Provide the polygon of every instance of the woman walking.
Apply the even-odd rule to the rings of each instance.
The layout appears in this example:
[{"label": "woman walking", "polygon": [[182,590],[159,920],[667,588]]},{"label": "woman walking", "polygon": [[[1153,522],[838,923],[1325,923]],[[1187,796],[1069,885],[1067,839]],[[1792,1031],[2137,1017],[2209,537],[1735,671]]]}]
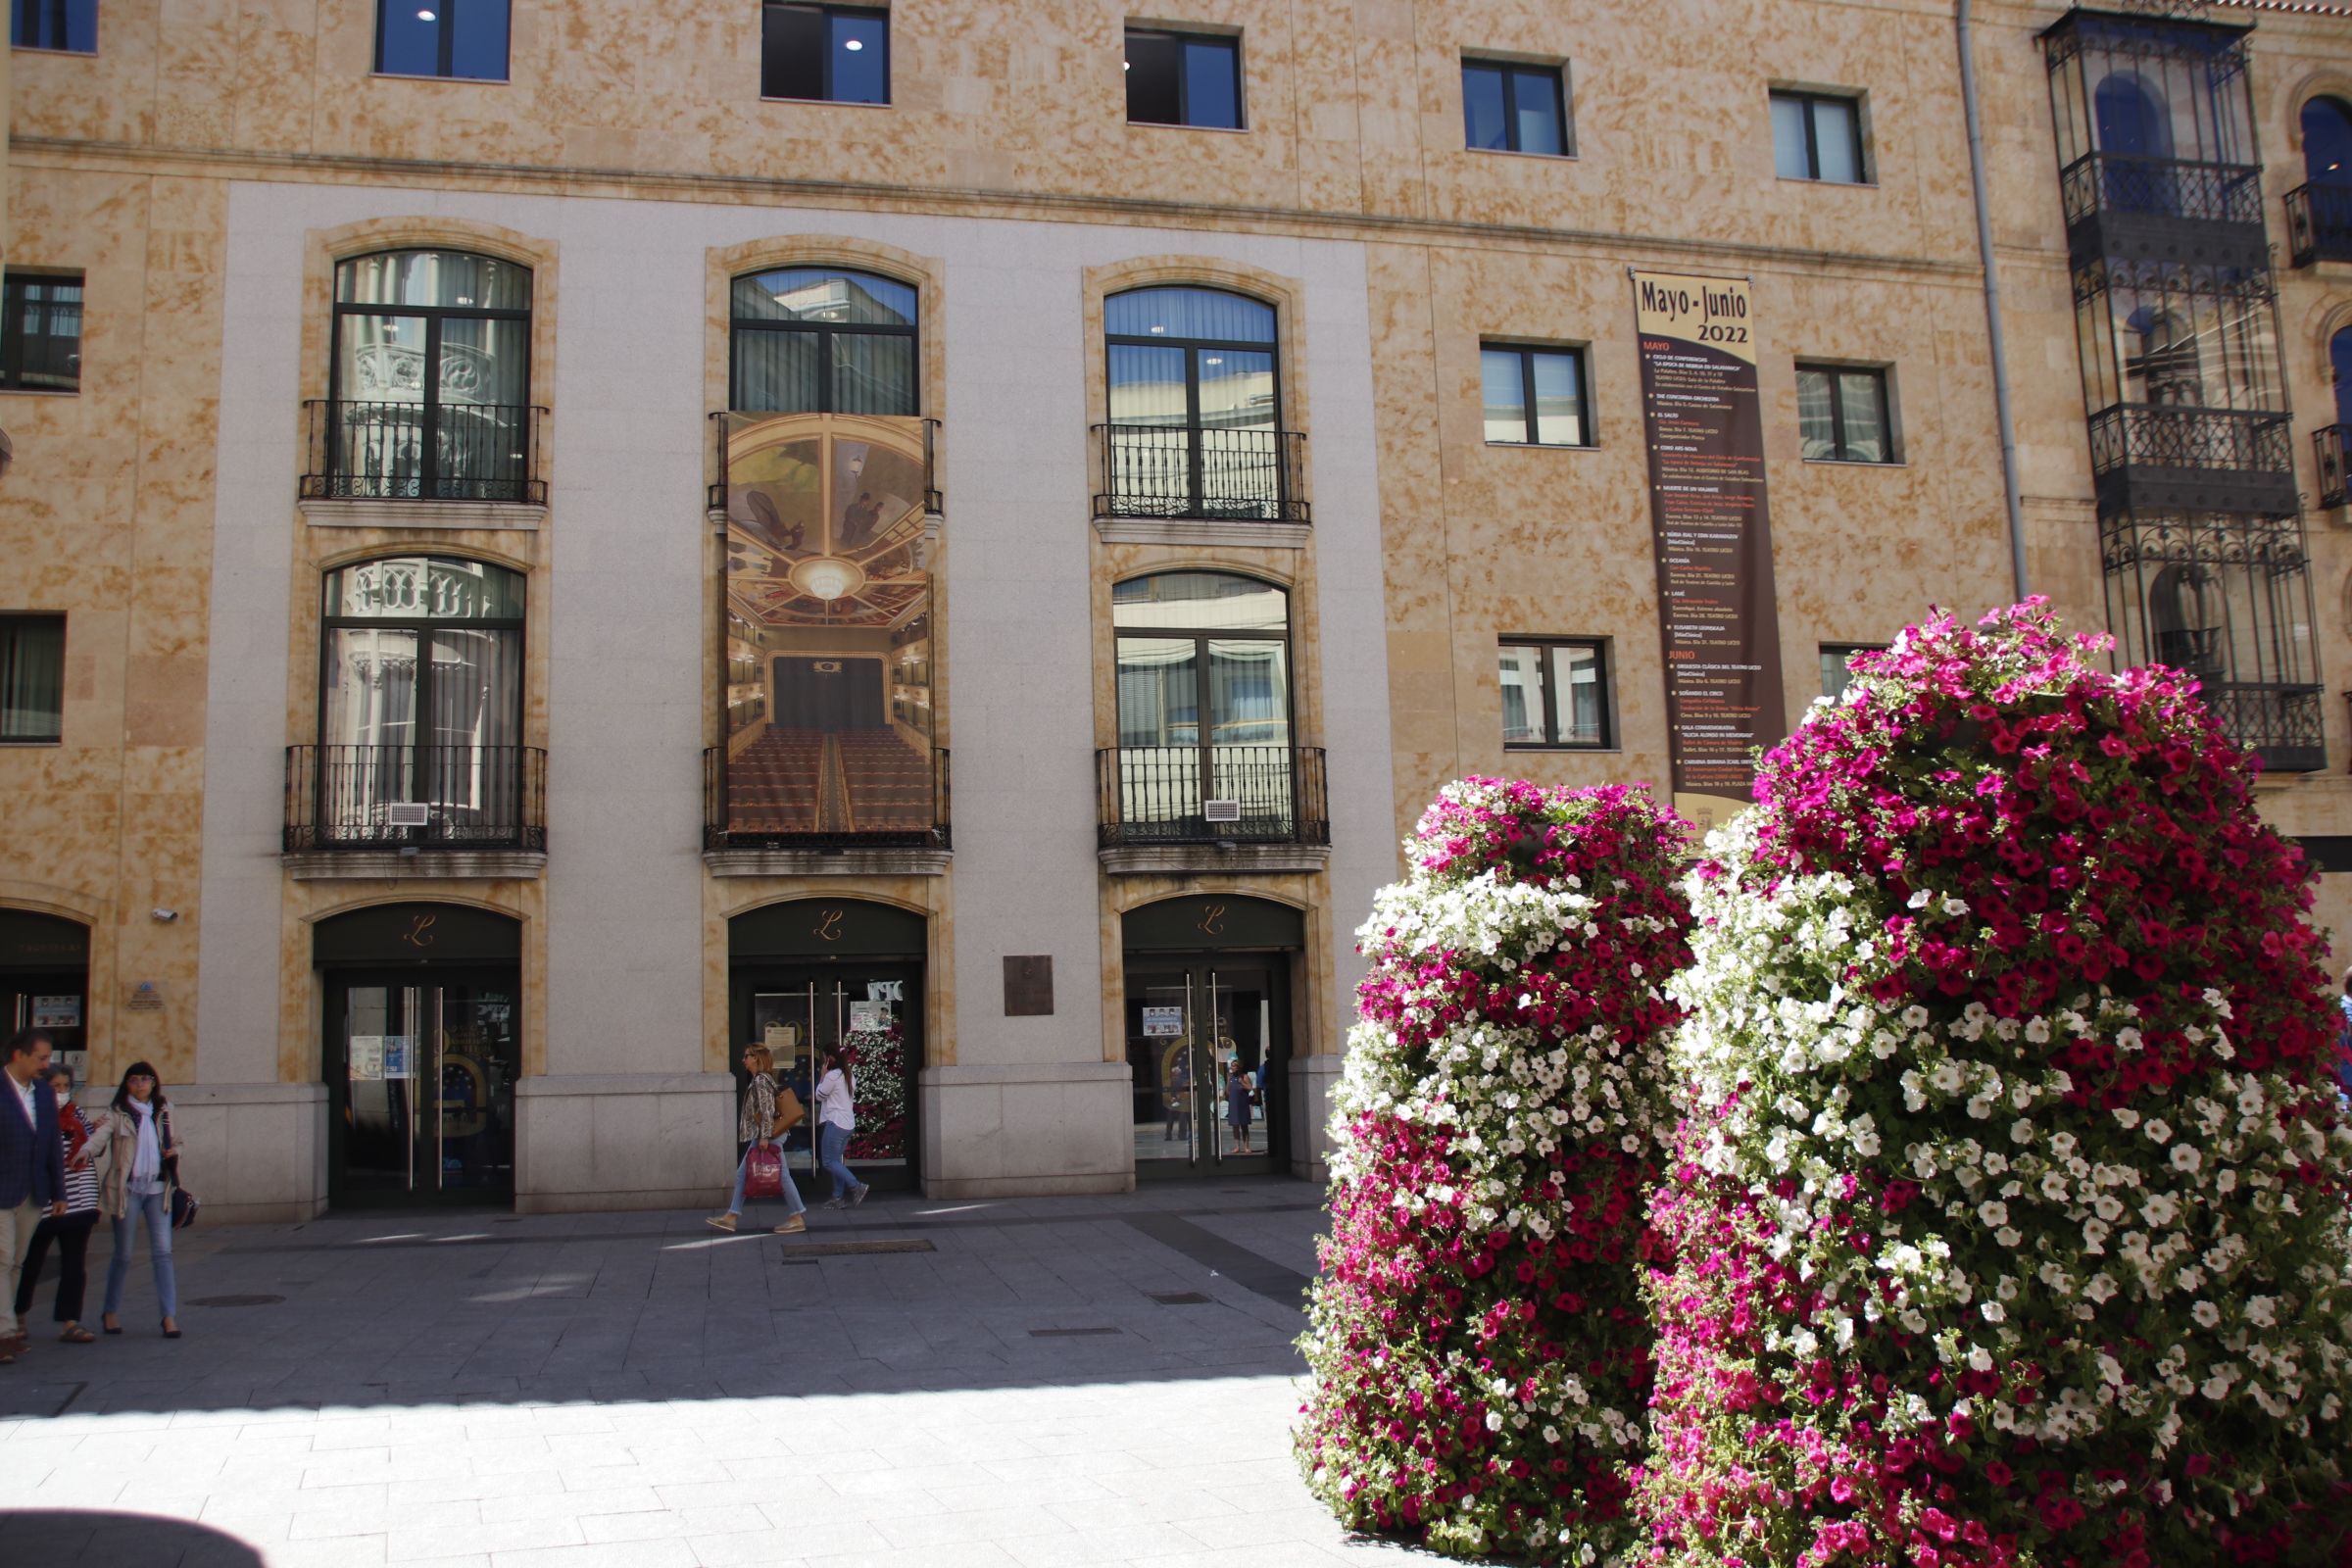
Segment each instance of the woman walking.
[{"label": "woman walking", "polygon": [[102,1152],[110,1157],[100,1184],[100,1210],[112,1220],[114,1245],[103,1304],[102,1329],[111,1336],[122,1332],[119,1316],[134,1234],[142,1219],[147,1230],[163,1336],[177,1340],[175,1276],[172,1256],[170,1190],[177,1178],[180,1149],[173,1134],[168,1102],[151,1063],[132,1062],[84,1150],[94,1159]]},{"label": "woman walking", "polygon": [[[739,1159],[729,1205],[726,1211],[706,1221],[714,1228],[731,1233],[735,1231],[745,1202],[749,1161],[753,1149],[769,1149],[778,1135],[789,1129],[778,1126],[778,1087],[772,1073],[772,1055],[764,1046],[756,1044],[746,1048],[741,1060],[749,1077],[740,1098],[738,1130]],[[787,1218],[773,1229],[777,1235],[806,1231],[805,1205],[788,1168],[781,1170],[781,1200],[787,1207]]]},{"label": "woman walking", "polygon": [[24,1260],[13,1308],[20,1324],[26,1322],[46,1254],[54,1243],[59,1252],[60,1275],[52,1319],[61,1326],[60,1342],[77,1345],[93,1344],[95,1337],[79,1324],[86,1294],[86,1248],[98,1218],[99,1185],[97,1170],[85,1152],[94,1131],[72,1101],[73,1077],[70,1069],[61,1065],[49,1068],[48,1080],[56,1101],[66,1175],[66,1214],[43,1218],[35,1230]]},{"label": "woman walking", "polygon": [[815,1091],[821,1164],[834,1183],[834,1194],[824,1205],[833,1210],[862,1202],[867,1195],[867,1185],[858,1182],[846,1166],[846,1152],[855,1124],[854,1093],[849,1055],[837,1045],[823,1050],[823,1072]]}]

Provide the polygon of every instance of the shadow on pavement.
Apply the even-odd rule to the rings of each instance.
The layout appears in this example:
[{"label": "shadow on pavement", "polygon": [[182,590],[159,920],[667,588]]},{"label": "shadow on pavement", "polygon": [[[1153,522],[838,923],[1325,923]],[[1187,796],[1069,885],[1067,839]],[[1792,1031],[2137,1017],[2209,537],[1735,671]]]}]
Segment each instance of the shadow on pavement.
[{"label": "shadow on pavement", "polygon": [[10,1561],[28,1565],[134,1565],[138,1568],[262,1568],[265,1559],[257,1549],[220,1531],[184,1520],[102,1510],[0,1510],[0,1537]]}]

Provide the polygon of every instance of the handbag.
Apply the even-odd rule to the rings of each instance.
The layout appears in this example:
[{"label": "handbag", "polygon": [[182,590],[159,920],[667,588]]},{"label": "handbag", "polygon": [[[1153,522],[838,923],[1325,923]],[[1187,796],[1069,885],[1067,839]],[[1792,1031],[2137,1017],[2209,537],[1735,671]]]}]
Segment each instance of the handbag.
[{"label": "handbag", "polygon": [[781,1152],[773,1143],[754,1145],[746,1156],[744,1195],[747,1200],[779,1200],[783,1197],[782,1183],[784,1179]]},{"label": "handbag", "polygon": [[777,1093],[772,1136],[779,1137],[801,1123],[806,1118],[806,1109],[795,1091],[788,1087],[780,1087]]},{"label": "handbag", "polygon": [[170,1192],[169,1204],[172,1229],[187,1229],[196,1223],[201,1205],[197,1197],[174,1182]]}]

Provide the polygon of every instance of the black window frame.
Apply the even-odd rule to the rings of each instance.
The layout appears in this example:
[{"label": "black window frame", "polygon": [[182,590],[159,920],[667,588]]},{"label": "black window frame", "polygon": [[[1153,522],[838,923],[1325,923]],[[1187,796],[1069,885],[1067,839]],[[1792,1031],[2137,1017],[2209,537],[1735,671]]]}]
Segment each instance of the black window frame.
[{"label": "black window frame", "polygon": [[[1834,655],[1839,659],[1841,665],[1847,664],[1853,657],[1861,654],[1886,652],[1889,645],[1881,643],[1830,641],[1817,644],[1817,659],[1824,661]],[[1842,688],[1838,693],[1829,691],[1825,680],[1823,695],[1834,699],[1842,695]],[[1845,675],[1849,686],[1853,676],[1850,667]]]},{"label": "black window frame", "polygon": [[[86,282],[84,272],[9,268],[0,273],[0,392],[31,393],[56,396],[77,396],[81,388],[83,326],[86,320]],[[74,303],[76,318],[74,360],[74,384],[72,388],[28,382],[24,379],[24,335],[18,325],[24,312],[34,304],[24,297],[29,285],[69,283],[82,293]],[[62,302],[40,302],[52,309]]]},{"label": "black window frame", "polygon": [[[1614,687],[1613,639],[1605,636],[1507,635],[1497,638],[1497,650],[1529,648],[1543,652],[1543,741],[1502,741],[1505,752],[1557,752],[1601,753],[1619,751],[1618,718]],[[1600,694],[1600,735],[1594,743],[1549,739],[1562,733],[1558,717],[1559,683],[1551,678],[1549,650],[1563,647],[1585,649],[1593,653]],[[1501,730],[1501,713],[1498,701],[1496,729]]]},{"label": "black window frame", "polygon": [[[904,336],[912,343],[914,409],[906,417],[920,417],[924,399],[924,373],[920,331],[924,300],[921,285],[887,273],[818,262],[794,261],[732,275],[729,280],[728,399],[730,413],[835,413],[831,334]],[[902,327],[884,324],[788,320],[736,315],[733,301],[735,286],[742,281],[774,272],[804,270],[836,272],[852,277],[870,277],[911,290],[915,298],[913,324]],[[817,348],[818,385],[817,407],[812,410],[752,411],[740,407],[737,349],[741,335],[748,330],[821,333]]]},{"label": "black window frame", "polygon": [[18,631],[30,623],[54,624],[58,631],[60,652],[58,688],[54,705],[58,717],[58,729],[53,733],[41,735],[0,736],[0,748],[23,746],[53,746],[62,744],[65,692],[64,657],[67,644],[67,613],[60,612],[0,612],[0,691],[6,691],[14,682],[11,664],[18,656]]},{"label": "black window frame", "polygon": [[[886,7],[819,3],[815,0],[761,0],[761,39],[762,73],[760,97],[765,102],[849,104],[858,107],[891,107],[893,82],[890,13]],[[815,97],[771,91],[766,73],[766,31],[771,16],[787,12],[814,15],[825,23],[826,32],[820,67],[820,95]],[[881,96],[877,99],[838,97],[834,74],[834,44],[830,24],[843,17],[877,23],[881,31],[880,52]]]},{"label": "black window frame", "polygon": [[[1799,400],[1801,409],[1801,377],[1807,373],[1818,373],[1828,377],[1835,452],[1825,457],[1803,456],[1800,414],[1799,447],[1802,462],[1829,462],[1877,466],[1900,465],[1901,459],[1894,417],[1890,367],[1798,360],[1794,368],[1800,382]],[[1885,456],[1875,459],[1850,455],[1844,417],[1843,377],[1859,374],[1871,375],[1877,387],[1881,427],[1885,434]]]},{"label": "black window frame", "polygon": [[[422,318],[426,324],[424,397],[420,405],[428,421],[442,405],[439,397],[443,340],[442,325],[448,319],[520,321],[523,325],[524,356],[520,405],[527,409],[531,402],[532,317],[537,305],[536,270],[490,253],[466,251],[463,246],[398,245],[336,259],[330,284],[331,312],[328,373],[329,401],[346,402],[342,379],[341,339],[344,319],[351,316]],[[520,309],[347,301],[340,298],[342,270],[379,256],[409,254],[477,255],[517,269],[530,279],[533,303]]]},{"label": "black window frame", "polygon": [[1202,354],[1219,352],[1265,353],[1272,361],[1273,418],[1269,429],[1288,430],[1284,378],[1281,305],[1221,284],[1178,280],[1139,284],[1104,297],[1104,304],[1123,295],[1164,288],[1196,290],[1226,294],[1271,311],[1275,317],[1274,336],[1264,341],[1118,333],[1104,329],[1102,344],[1106,415],[1116,383],[1111,380],[1111,349],[1116,346],[1180,348],[1186,351],[1186,423],[1179,428],[1196,431],[1218,427],[1204,426],[1200,397]]},{"label": "black window frame", "polygon": [[[1864,95],[1860,93],[1774,88],[1767,93],[1770,101],[1789,100],[1803,104],[1806,134],[1807,182],[1869,185],[1875,184],[1875,172],[1867,155],[1867,138],[1864,131]],[[1821,172],[1820,132],[1814,106],[1825,102],[1840,104],[1850,110],[1852,128],[1852,150],[1857,178],[1851,181],[1826,178]],[[1777,133],[1775,145],[1777,173]]]},{"label": "black window frame", "polygon": [[[1462,58],[1465,148],[1469,151],[1505,153],[1531,157],[1574,158],[1576,154],[1574,127],[1570,116],[1566,65],[1548,65],[1466,54]],[[1561,147],[1558,152],[1532,152],[1518,145],[1521,131],[1516,114],[1510,112],[1513,78],[1522,75],[1548,78]],[[1480,146],[1469,140],[1467,76],[1473,70],[1498,73],[1502,82],[1506,146],[1499,149]]]},{"label": "black window frame", "polygon": [[[388,32],[393,8],[401,0],[379,0],[372,74],[415,79],[503,83],[512,81],[513,40],[513,0],[438,0],[434,22],[436,32],[436,69],[428,74],[390,70],[386,64]],[[507,6],[506,51],[496,76],[462,74],[455,69],[457,21],[455,5],[495,3]]]},{"label": "black window frame", "polygon": [[[519,652],[515,661],[514,728],[517,736],[524,734],[529,712],[528,620],[531,587],[527,570],[429,544],[385,550],[318,570],[318,577],[320,611],[317,640],[318,678],[314,699],[317,741],[321,748],[334,744],[328,737],[328,694],[333,680],[333,632],[350,628],[406,631],[416,634],[419,651],[430,650],[433,632],[453,629],[514,633]],[[410,559],[488,566],[515,579],[522,597],[523,614],[511,616],[358,615],[337,612],[330,607],[334,588],[343,573],[385,562]],[[430,722],[432,688],[438,678],[431,659],[420,652],[414,697],[411,739],[404,747],[414,758],[439,749],[425,734]]]},{"label": "black window frame", "polygon": [[[1482,366],[1482,393],[1481,427],[1484,435],[1483,360],[1488,352],[1516,354],[1519,358],[1525,432],[1519,441],[1498,441],[1487,436],[1487,446],[1523,446],[1564,450],[1584,450],[1598,446],[1592,411],[1592,389],[1590,353],[1586,345],[1534,344],[1483,338],[1479,344]],[[1579,394],[1578,414],[1583,439],[1575,442],[1545,441],[1537,438],[1539,425],[1535,373],[1535,356],[1547,355],[1570,359],[1576,364]]]},{"label": "black window frame", "polygon": [[1188,87],[1189,66],[1184,46],[1190,44],[1215,45],[1225,50],[1231,59],[1234,122],[1229,126],[1180,118],[1175,120],[1136,119],[1131,97],[1126,122],[1131,124],[1170,125],[1186,128],[1247,130],[1249,126],[1241,33],[1193,30],[1156,26],[1140,26],[1130,22],[1122,34],[1123,77],[1126,73],[1134,39],[1141,37],[1169,40],[1176,44],[1176,93],[1179,117],[1185,114],[1189,96]]},{"label": "black window frame", "polygon": [[[98,51],[97,39],[98,0],[16,0],[11,9],[11,48],[78,55],[95,55]],[[85,49],[69,43],[47,43],[36,41],[45,21],[54,24],[56,29],[70,38],[77,11],[86,14],[90,43]]]}]

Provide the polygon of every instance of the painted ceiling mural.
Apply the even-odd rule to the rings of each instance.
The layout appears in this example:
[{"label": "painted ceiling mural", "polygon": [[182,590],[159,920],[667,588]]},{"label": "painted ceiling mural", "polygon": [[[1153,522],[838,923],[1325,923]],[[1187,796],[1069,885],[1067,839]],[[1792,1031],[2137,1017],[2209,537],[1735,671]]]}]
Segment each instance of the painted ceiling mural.
[{"label": "painted ceiling mural", "polygon": [[728,415],[727,466],[728,596],[735,611],[762,626],[891,628],[923,610],[931,584],[924,552],[926,471],[922,420],[902,417],[803,414],[795,415]]}]

